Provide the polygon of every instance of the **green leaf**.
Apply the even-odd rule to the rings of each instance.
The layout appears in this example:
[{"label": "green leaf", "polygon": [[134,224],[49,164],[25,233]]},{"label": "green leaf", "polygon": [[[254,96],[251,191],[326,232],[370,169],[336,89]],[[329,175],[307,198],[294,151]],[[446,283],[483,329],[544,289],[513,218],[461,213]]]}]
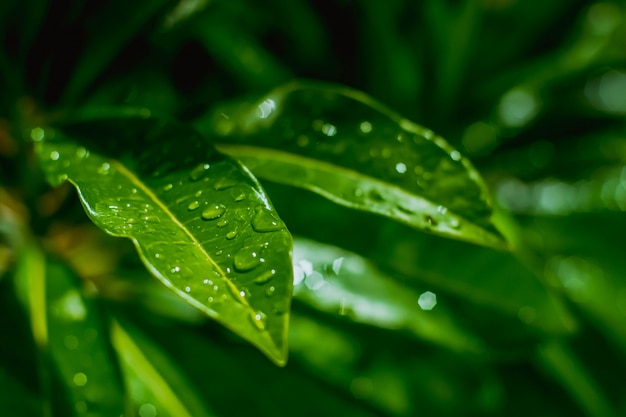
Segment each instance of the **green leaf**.
[{"label": "green leaf", "polygon": [[112,337],[114,345],[121,359],[122,367],[127,387],[132,401],[136,407],[139,416],[150,415],[185,417],[206,417],[210,415],[190,384],[179,370],[158,347],[145,337],[140,334],[134,327],[115,321],[112,328]]},{"label": "green leaf", "polygon": [[85,297],[79,287],[77,277],[62,265],[50,262],[47,269],[46,300],[49,348],[52,359],[65,386],[72,409],[76,410],[76,415],[87,416],[110,415],[120,415],[124,409],[124,398],[122,385],[108,340],[108,329],[103,320],[96,300]]},{"label": "green leaf", "polygon": [[538,355],[537,359],[547,373],[563,386],[570,393],[572,401],[576,401],[589,417],[610,417],[616,415],[610,403],[596,382],[591,376],[583,363],[581,363],[568,346],[562,343],[553,341],[544,344],[539,347]]},{"label": "green leaf", "polygon": [[[195,131],[173,123],[164,123],[148,119],[128,119],[80,123],[60,131],[47,131],[45,139],[36,145],[40,163],[51,183],[56,185],[66,179],[75,185],[86,211],[95,224],[112,235],[128,237],[133,241],[146,267],[167,286],[188,302],[254,344],[278,364],[285,364],[287,350],[286,335],[292,284],[291,237],[255,178],[239,163],[218,153]],[[276,292],[270,297],[265,294],[268,286],[273,286]]]},{"label": "green leaf", "polygon": [[481,351],[481,342],[457,324],[441,301],[437,304],[437,294],[425,291],[421,294],[388,276],[362,257],[342,249],[297,237],[294,242],[294,258],[295,280],[294,297],[323,311],[349,317],[358,322],[370,324],[382,328],[403,330],[419,338],[459,352],[468,353],[477,353]]},{"label": "green leaf", "polygon": [[220,150],[242,161],[259,177],[316,192],[342,205],[379,214],[418,229],[457,239],[499,248],[506,246],[503,239],[490,223],[491,207],[488,192],[478,173],[466,158],[431,131],[418,126],[385,108],[364,94],[347,88],[308,83],[292,83],[273,91],[253,104],[244,104],[218,110],[214,116],[203,119],[198,124],[203,131],[221,136]]}]

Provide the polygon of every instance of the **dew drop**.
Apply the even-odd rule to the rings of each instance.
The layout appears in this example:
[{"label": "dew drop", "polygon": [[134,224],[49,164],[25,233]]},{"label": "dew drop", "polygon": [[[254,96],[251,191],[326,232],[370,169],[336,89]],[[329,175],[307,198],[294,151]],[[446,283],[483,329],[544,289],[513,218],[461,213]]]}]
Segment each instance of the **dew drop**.
[{"label": "dew drop", "polygon": [[76,157],[80,159],[84,158],[88,156],[88,152],[84,147],[80,147],[76,149]]},{"label": "dew drop", "polygon": [[372,126],[370,122],[368,121],[362,121],[364,122],[360,123],[360,128],[361,132],[366,133],[366,134],[371,132],[372,130]]},{"label": "dew drop", "polygon": [[191,293],[191,288],[188,286],[185,287],[185,292],[189,293],[190,291]]},{"label": "dew drop", "polygon": [[202,218],[206,220],[213,220],[221,217],[224,213],[226,209],[223,205],[219,204],[214,204],[216,205],[211,205],[204,210],[201,215]]},{"label": "dew drop", "polygon": [[136,188],[132,188],[131,191],[132,194],[136,194],[137,193],[137,189]]},{"label": "dew drop", "polygon": [[271,297],[275,294],[276,288],[273,286],[269,286],[271,287],[268,287],[265,293],[265,294],[267,297]]},{"label": "dew drop", "polygon": [[234,239],[237,235],[237,231],[236,230],[232,230],[226,234],[226,238],[229,240],[230,240]]},{"label": "dew drop", "polygon": [[255,207],[256,214],[252,222],[252,226],[255,231],[263,233],[264,232],[271,232],[280,230],[282,227],[281,221],[276,218],[269,210],[262,206]]},{"label": "dew drop", "polygon": [[168,191],[172,189],[173,188],[173,184],[170,183],[170,184],[165,185],[163,188],[164,191]]},{"label": "dew drop", "polygon": [[245,199],[245,195],[242,193],[241,193],[235,197],[235,201],[238,202],[240,202],[244,200]]},{"label": "dew drop", "polygon": [[154,215],[149,215],[144,217],[144,221],[148,223],[152,223],[155,224],[160,223],[160,220],[158,216]]},{"label": "dew drop", "polygon": [[214,186],[215,190],[219,191],[233,187],[237,185],[237,181],[233,179],[226,176],[218,180],[218,181]]},{"label": "dew drop", "polygon": [[262,285],[268,282],[273,278],[276,273],[276,269],[272,269],[269,271],[267,271],[254,280],[255,284]]},{"label": "dew drop", "polygon": [[461,227],[461,221],[455,217],[454,217],[452,218],[451,218],[449,223],[451,228],[458,229]]},{"label": "dew drop", "polygon": [[321,129],[322,133],[330,137],[335,136],[337,132],[337,128],[333,124],[327,123],[323,125]]},{"label": "dew drop", "polygon": [[407,167],[405,163],[400,162],[395,165],[395,169],[397,173],[403,174],[407,172]]},{"label": "dew drop", "polygon": [[188,210],[192,211],[198,209],[200,207],[200,203],[198,201],[194,201],[188,204]]},{"label": "dew drop", "polygon": [[36,142],[42,141],[44,139],[45,135],[45,131],[41,127],[37,127],[33,129],[32,128],[30,136],[32,140]]},{"label": "dew drop", "polygon": [[207,163],[203,163],[205,164],[200,164],[194,168],[191,172],[189,176],[192,181],[196,181],[203,177],[210,167],[211,166]]},{"label": "dew drop", "polygon": [[200,197],[202,194],[202,190],[200,190],[195,193],[195,197]]},{"label": "dew drop", "polygon": [[74,374],[73,380],[74,384],[81,387],[86,385],[88,380],[87,376],[83,373],[81,372]]},{"label": "dew drop", "polygon": [[49,156],[50,156],[50,159],[55,161],[59,159],[60,155],[58,151],[52,151]]},{"label": "dew drop", "polygon": [[215,255],[218,256],[222,255],[223,251],[224,250],[219,249],[221,250],[216,251]]},{"label": "dew drop", "polygon": [[447,212],[448,211],[446,207],[441,205],[440,204],[437,208],[437,210],[440,214],[445,215]]},{"label": "dew drop", "polygon": [[453,150],[450,154],[450,158],[455,161],[459,161],[461,159],[461,155],[459,151],[455,150]]},{"label": "dew drop", "polygon": [[222,227],[226,226],[228,224],[228,220],[226,219],[221,219],[216,225],[221,228]]},{"label": "dew drop", "polygon": [[252,322],[258,330],[265,330],[267,317],[263,312],[259,311],[251,315]]},{"label": "dew drop", "polygon": [[260,251],[258,247],[254,246],[249,246],[243,248],[236,253],[234,257],[234,266],[237,271],[242,272],[250,271],[260,265],[262,261],[260,257]]},{"label": "dew drop", "polygon": [[174,266],[176,267],[172,267],[171,270],[172,273],[178,273],[180,271],[180,267],[178,266]]},{"label": "dew drop", "polygon": [[105,175],[109,173],[111,165],[107,162],[103,162],[97,170],[97,174],[98,173],[102,175]]}]

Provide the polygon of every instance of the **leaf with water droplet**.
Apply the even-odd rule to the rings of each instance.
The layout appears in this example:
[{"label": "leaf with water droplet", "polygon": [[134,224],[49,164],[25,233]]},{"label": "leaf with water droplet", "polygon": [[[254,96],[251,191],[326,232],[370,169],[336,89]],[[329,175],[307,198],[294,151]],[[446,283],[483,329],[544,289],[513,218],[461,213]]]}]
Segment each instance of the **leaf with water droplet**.
[{"label": "leaf with water droplet", "polygon": [[[322,84],[296,82],[273,90],[257,103],[233,105],[215,111],[219,116],[207,116],[197,123],[198,128],[212,135],[221,135],[219,149],[243,162],[259,177],[272,181],[311,190],[339,204],[382,215],[420,230],[499,249],[507,248],[506,242],[490,220],[492,209],[489,192],[476,169],[443,139],[432,132],[413,123],[384,107],[364,94],[350,89]],[[258,104],[269,100],[276,105],[270,115],[260,118],[257,112]],[[219,129],[217,119],[223,119],[225,113],[233,126],[227,130]]]},{"label": "leaf with water droplet", "polygon": [[437,344],[451,350],[466,353],[480,353],[484,348],[480,339],[469,330],[463,327],[445,306],[435,306],[429,311],[422,310],[418,303],[420,293],[393,278],[362,257],[342,249],[310,240],[296,237],[294,241],[294,266],[307,265],[303,278],[294,289],[294,298],[328,313],[346,316],[355,321],[383,328],[404,330],[421,340]]},{"label": "leaf with water droplet", "polygon": [[[65,176],[77,189],[83,205],[94,223],[112,235],[128,237],[133,241],[144,263],[153,274],[183,299],[257,346],[278,364],[285,364],[287,351],[286,336],[288,315],[272,314],[274,303],[280,303],[284,311],[289,311],[292,283],[292,271],[290,258],[291,238],[256,179],[238,162],[215,151],[212,146],[192,129],[173,123],[164,123],[151,119],[108,119],[67,124],[36,144],[40,163],[50,182],[56,185],[60,176]],[[264,288],[254,284],[255,280],[272,270],[276,271],[272,284],[276,289],[276,295],[268,301]],[[248,317],[261,311],[268,315],[262,332]],[[160,151],[171,142],[179,143],[183,137],[191,146],[172,146],[167,154]],[[258,220],[259,206],[263,207],[263,216],[273,219],[268,226]],[[208,273],[216,273],[213,286],[201,285]],[[89,152],[89,158],[79,158],[76,151],[81,147]],[[208,173],[218,186],[209,186],[200,178],[207,178]],[[239,295],[243,287],[254,289],[249,296],[243,297]],[[250,258],[249,247],[257,247],[259,256]],[[49,158],[50,152],[57,152],[59,157],[53,160]],[[233,196],[244,195],[245,199],[236,202]],[[261,224],[262,233],[253,226],[256,218],[257,227]],[[63,164],[64,159],[72,162],[68,167]],[[272,231],[273,222],[281,226]]]}]

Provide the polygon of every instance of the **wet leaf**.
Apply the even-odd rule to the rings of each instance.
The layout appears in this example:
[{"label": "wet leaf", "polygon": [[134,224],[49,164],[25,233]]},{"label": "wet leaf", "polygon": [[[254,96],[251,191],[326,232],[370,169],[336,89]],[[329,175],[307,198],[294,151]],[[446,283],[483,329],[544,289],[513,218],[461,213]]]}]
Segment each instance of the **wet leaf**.
[{"label": "wet leaf", "polygon": [[130,396],[139,416],[146,416],[207,417],[211,415],[182,373],[157,346],[141,334],[134,327],[114,321],[112,329],[112,337],[114,345],[121,359],[123,373]]},{"label": "wet leaf", "polygon": [[259,177],[314,191],[342,205],[379,214],[418,229],[457,239],[499,248],[506,246],[503,239],[490,222],[491,208],[488,192],[478,173],[466,158],[431,131],[418,126],[385,108],[362,93],[350,89],[309,83],[292,83],[273,91],[253,104],[244,104],[218,110],[212,118],[208,117],[198,123],[202,130],[222,137],[219,149],[243,162]]},{"label": "wet leaf", "polygon": [[349,317],[355,321],[389,329],[403,330],[412,334],[418,338],[464,353],[476,353],[481,351],[480,341],[456,323],[445,306],[438,305],[437,295],[429,291],[419,293],[388,276],[362,257],[336,247],[297,237],[294,242],[294,258],[295,280],[294,297],[322,311]]},{"label": "wet leaf", "polygon": [[[214,151],[210,145],[194,131],[173,123],[163,123],[148,119],[127,119],[86,122],[67,127],[62,131],[49,131],[37,147],[40,163],[51,183],[56,185],[67,179],[76,186],[83,205],[94,223],[112,235],[128,237],[133,241],[145,265],[163,283],[188,302],[257,346],[279,365],[286,361],[286,334],[293,273],[290,260],[291,238],[262,189],[251,174],[237,162]],[[270,285],[276,288],[275,296],[270,298],[264,294]]]}]

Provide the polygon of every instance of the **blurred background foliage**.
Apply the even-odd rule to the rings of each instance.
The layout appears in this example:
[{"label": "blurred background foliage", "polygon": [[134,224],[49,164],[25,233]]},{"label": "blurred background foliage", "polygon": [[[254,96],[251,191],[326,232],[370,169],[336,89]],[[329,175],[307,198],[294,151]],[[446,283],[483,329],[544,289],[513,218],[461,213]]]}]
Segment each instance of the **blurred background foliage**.
[{"label": "blurred background foliage", "polygon": [[[626,4],[622,1],[420,0],[179,0],[86,2],[78,0],[3,0],[0,5],[0,324],[0,415],[50,415],[229,416],[249,414],[260,416],[352,415],[357,416],[626,416],[626,325],[626,270],[623,259],[626,200]],[[497,224],[513,245],[509,254],[416,232],[384,219],[339,207],[309,192],[263,183],[281,216],[297,239],[294,260],[296,286],[290,333],[291,359],[286,368],[277,368],[244,342],[196,313],[150,278],[128,242],[113,239],[91,226],[69,187],[49,189],[35,163],[29,138],[31,128],[82,107],[132,106],[192,123],[222,103],[244,97],[256,97],[294,78],[325,80],[359,88],[410,119],[437,132],[473,161],[494,193]]]}]

